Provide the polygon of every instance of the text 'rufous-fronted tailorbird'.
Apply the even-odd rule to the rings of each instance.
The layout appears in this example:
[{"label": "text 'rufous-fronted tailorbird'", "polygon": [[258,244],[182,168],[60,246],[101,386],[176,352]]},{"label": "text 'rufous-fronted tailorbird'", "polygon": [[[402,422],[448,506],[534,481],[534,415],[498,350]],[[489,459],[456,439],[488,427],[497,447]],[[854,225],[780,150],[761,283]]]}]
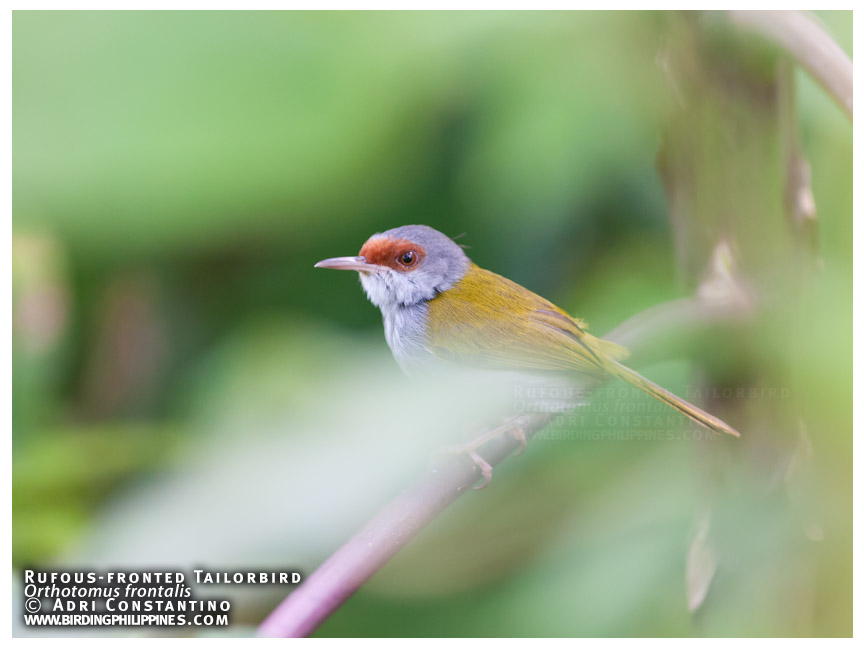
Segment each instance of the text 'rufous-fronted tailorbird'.
[{"label": "text 'rufous-fronted tailorbird'", "polygon": [[708,429],[738,437],[739,433],[723,421],[677,396],[621,363],[628,354],[627,348],[587,333],[586,324],[533,292],[501,276],[477,266],[467,256],[462,247],[441,232],[425,225],[407,225],[373,235],[362,247],[358,256],[330,258],[319,262],[314,267],[357,271],[367,296],[382,312],[387,343],[400,366],[407,373],[437,362],[452,363],[484,369],[507,370],[531,373],[573,372],[602,379],[607,376],[619,378],[644,391]]}]

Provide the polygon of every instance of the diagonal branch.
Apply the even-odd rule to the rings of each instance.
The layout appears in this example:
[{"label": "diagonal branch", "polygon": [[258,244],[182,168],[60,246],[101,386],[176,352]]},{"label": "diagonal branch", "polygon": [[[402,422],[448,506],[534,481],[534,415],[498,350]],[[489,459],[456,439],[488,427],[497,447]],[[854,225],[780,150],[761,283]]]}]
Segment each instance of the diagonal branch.
[{"label": "diagonal branch", "polygon": [[772,42],[806,70],[828,93],[841,107],[851,121],[853,110],[853,68],[851,59],[810,13],[798,11],[769,11],[735,10],[727,13],[731,22],[759,34]]},{"label": "diagonal branch", "polygon": [[[397,497],[331,556],[275,609],[259,628],[259,635],[275,637],[300,637],[309,635],[397,553],[423,528],[470,488],[478,480],[478,469],[466,455],[450,455],[423,472],[416,482]],[[744,321],[751,311],[745,301],[722,301],[688,298],[657,306],[633,317],[609,334],[606,338],[630,347],[635,358],[645,354],[652,346],[694,335],[716,327]],[[528,440],[552,421],[556,414],[541,412],[512,418],[502,423],[496,430],[501,433],[482,446],[478,452],[490,465],[495,466],[522,446],[517,432],[522,432]]]}]

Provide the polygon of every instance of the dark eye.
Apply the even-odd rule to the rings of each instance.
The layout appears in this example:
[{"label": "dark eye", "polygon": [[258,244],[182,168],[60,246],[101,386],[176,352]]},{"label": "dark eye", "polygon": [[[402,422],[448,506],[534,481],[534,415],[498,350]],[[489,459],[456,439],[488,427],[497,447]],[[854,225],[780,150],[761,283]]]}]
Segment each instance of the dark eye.
[{"label": "dark eye", "polygon": [[413,250],[410,250],[401,255],[399,259],[400,263],[405,266],[411,266],[416,262],[417,256]]}]

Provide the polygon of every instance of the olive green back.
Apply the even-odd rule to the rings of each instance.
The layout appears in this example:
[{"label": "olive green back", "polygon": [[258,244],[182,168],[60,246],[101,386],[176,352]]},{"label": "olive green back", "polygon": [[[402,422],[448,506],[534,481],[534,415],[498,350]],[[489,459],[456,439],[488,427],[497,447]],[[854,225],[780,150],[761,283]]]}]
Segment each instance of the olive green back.
[{"label": "olive green back", "polygon": [[624,347],[595,337],[586,332],[587,325],[533,292],[503,277],[472,264],[464,278],[446,292],[429,301],[428,341],[434,354],[444,359],[486,368],[583,372],[598,373],[605,371],[609,360],[621,360],[629,354]]}]

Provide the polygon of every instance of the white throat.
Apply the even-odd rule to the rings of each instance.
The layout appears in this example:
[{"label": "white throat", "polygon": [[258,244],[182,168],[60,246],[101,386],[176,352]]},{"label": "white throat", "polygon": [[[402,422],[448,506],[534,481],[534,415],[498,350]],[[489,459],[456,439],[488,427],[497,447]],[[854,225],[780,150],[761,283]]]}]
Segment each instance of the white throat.
[{"label": "white throat", "polygon": [[381,310],[385,331],[385,338],[396,360],[404,372],[410,374],[420,365],[426,364],[432,357],[428,349],[426,322],[428,314],[428,306],[424,298],[417,301],[417,287],[411,283],[405,282],[403,277],[395,277],[389,272],[383,271],[375,273],[360,272],[360,281],[369,300]]}]

